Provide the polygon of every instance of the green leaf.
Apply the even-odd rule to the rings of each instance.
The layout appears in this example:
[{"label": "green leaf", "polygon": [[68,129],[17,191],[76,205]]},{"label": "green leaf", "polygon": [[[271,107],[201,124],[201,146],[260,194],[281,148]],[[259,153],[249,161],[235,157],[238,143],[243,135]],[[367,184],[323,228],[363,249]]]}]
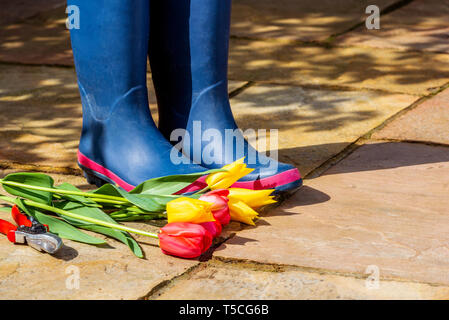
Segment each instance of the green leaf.
[{"label": "green leaf", "polygon": [[[60,196],[65,199],[82,203],[87,206],[97,206],[96,202],[91,199],[87,197],[76,195],[61,194]],[[71,191],[76,191],[80,192],[81,190],[69,183],[62,183],[61,185],[54,187],[57,189]]]},{"label": "green leaf", "polygon": [[128,193],[135,194],[142,194],[165,195],[170,195],[175,193],[183,189],[191,184],[195,181],[202,176],[213,173],[226,171],[222,169],[213,169],[207,171],[189,174],[178,175],[174,175],[156,178],[148,180],[140,184]]},{"label": "green leaf", "polygon": [[107,243],[103,240],[92,236],[85,233],[73,226],[69,224],[64,221],[59,219],[36,211],[35,214],[36,218],[39,222],[43,224],[47,224],[51,233],[54,233],[63,238],[85,243],[92,244],[103,244]]},{"label": "green leaf", "polygon": [[101,187],[93,191],[93,193],[113,196],[126,198],[129,201],[136,206],[148,212],[161,212],[165,210],[165,206],[167,202],[174,199],[179,196],[156,195],[144,194],[131,194],[127,192],[123,189],[119,187],[110,184],[106,184]]},{"label": "green leaf", "polygon": [[[40,173],[12,173],[3,178],[3,181],[9,181],[24,184],[49,188],[53,188],[54,181],[50,176]],[[47,204],[51,204],[52,198],[52,193],[44,191],[32,190],[22,187],[13,186],[2,184],[5,191],[13,195],[17,196],[31,200],[41,203]]]},{"label": "green leaf", "polygon": [[[80,228],[100,233],[111,237],[127,245],[137,257],[143,258],[143,254],[140,247],[136,241],[126,232],[82,221],[64,216],[62,218],[71,224]],[[91,207],[87,207],[82,204],[75,202],[67,201],[65,202],[58,203],[54,205],[61,209],[84,216],[111,223],[118,224],[115,220],[98,208]]]},{"label": "green leaf", "polygon": [[30,216],[34,217],[38,221],[42,224],[48,225],[50,232],[58,235],[59,237],[79,242],[98,245],[101,244],[105,244],[105,241],[103,240],[87,234],[66,222],[55,217],[44,214],[34,208],[26,206],[21,199],[17,199],[17,204],[21,210]]},{"label": "green leaf", "polygon": [[139,245],[133,237],[126,232],[113,229],[102,226],[94,225],[86,226],[81,227],[84,229],[92,231],[106,235],[115,239],[123,243],[128,246],[135,255],[140,258],[144,257],[143,253]]}]

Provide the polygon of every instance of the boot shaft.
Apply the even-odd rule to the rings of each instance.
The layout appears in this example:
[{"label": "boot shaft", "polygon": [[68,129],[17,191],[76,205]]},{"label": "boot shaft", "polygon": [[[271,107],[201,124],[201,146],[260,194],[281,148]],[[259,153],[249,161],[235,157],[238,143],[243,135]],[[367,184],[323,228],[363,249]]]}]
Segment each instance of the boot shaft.
[{"label": "boot shaft", "polygon": [[[227,75],[231,0],[164,0],[164,1],[150,1],[150,33],[149,56],[159,109],[159,128],[168,140],[172,131],[179,128],[186,129],[191,122],[200,117],[223,117],[230,120],[229,127],[235,127],[227,96]],[[211,108],[205,108],[194,109],[197,104],[207,104]]]},{"label": "boot shaft", "polygon": [[[129,95],[136,91],[146,92],[146,73],[149,27],[149,15],[148,0],[135,0],[131,1],[115,0],[68,0],[68,5],[77,5],[80,13],[80,29],[70,29],[72,46],[80,91],[82,97],[85,117],[90,115],[99,120],[104,120],[108,118],[116,105]],[[142,103],[132,104],[137,109],[142,105],[148,107],[146,93],[141,95],[143,99]],[[88,105],[89,110],[85,110]]]},{"label": "boot shaft", "polygon": [[193,93],[192,99],[206,88],[220,81],[226,80],[228,58],[231,0],[165,0],[163,1],[150,1],[150,61],[153,71],[160,75],[165,72],[177,72],[182,83],[190,79]]}]

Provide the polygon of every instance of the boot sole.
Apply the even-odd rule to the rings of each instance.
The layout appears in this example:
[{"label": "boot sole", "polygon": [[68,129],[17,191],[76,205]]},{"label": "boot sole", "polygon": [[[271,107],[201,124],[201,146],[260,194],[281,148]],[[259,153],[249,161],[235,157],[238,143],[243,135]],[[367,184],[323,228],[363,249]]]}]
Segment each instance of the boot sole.
[{"label": "boot sole", "polygon": [[[107,183],[119,186],[125,190],[130,191],[136,187],[126,182],[118,176],[111,171],[105,168],[87,157],[78,151],[78,166],[82,169],[84,177],[86,178],[88,183],[100,187]],[[207,185],[203,185],[199,182],[200,178],[184,189],[189,189],[189,191],[195,192],[205,187]]]},{"label": "boot sole", "polygon": [[114,181],[103,175],[95,172],[89,168],[85,167],[78,163],[78,166],[82,169],[83,173],[83,175],[86,179],[89,184],[99,187],[103,186],[103,185],[108,183],[112,184],[116,184]]},{"label": "boot sole", "polygon": [[[265,178],[252,181],[242,181],[234,183],[231,187],[242,188],[257,190],[264,189],[275,189],[274,194],[287,196],[297,191],[302,185],[302,179],[298,169],[295,168],[270,177]],[[88,158],[80,152],[78,152],[78,164],[82,171],[88,183],[100,187],[105,184],[108,183],[119,186],[128,191],[132,190],[135,186],[129,184],[112,172]],[[202,184],[206,177],[201,177],[191,185],[180,191],[186,194],[192,193],[203,188]]]},{"label": "boot sole", "polygon": [[275,193],[294,192],[302,186],[302,178],[298,169],[294,168],[277,174],[272,176],[256,180],[250,181],[238,181],[231,186],[237,188],[242,188],[255,190],[270,189],[275,189]]}]

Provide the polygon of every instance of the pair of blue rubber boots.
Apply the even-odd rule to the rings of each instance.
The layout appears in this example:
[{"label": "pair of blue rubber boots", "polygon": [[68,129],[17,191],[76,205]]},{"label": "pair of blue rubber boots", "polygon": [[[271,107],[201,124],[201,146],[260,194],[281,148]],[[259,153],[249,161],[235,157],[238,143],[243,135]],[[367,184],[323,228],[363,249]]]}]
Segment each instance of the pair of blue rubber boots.
[{"label": "pair of blue rubber boots", "polygon": [[[117,184],[128,190],[148,179],[168,175],[201,172],[211,168],[219,168],[244,156],[248,167],[256,169],[232,186],[253,189],[275,188],[277,192],[291,191],[301,186],[302,180],[298,170],[293,166],[278,162],[254,150],[243,137],[234,120],[229,103],[227,74],[231,0],[68,0],[68,5],[75,5],[79,8],[80,18],[79,29],[70,29],[72,46],[83,109],[83,126],[79,147],[78,162],[89,182],[99,185],[106,182]],[[147,86],[147,60],[148,56],[157,97],[159,116],[159,128],[155,124],[149,110]],[[201,179],[184,191],[192,192],[205,186]],[[172,133],[181,133],[176,138],[182,140],[169,142]],[[225,132],[233,132],[231,145],[224,137],[229,135]],[[182,145],[182,153],[171,144]],[[216,139],[217,133],[224,139]]]}]

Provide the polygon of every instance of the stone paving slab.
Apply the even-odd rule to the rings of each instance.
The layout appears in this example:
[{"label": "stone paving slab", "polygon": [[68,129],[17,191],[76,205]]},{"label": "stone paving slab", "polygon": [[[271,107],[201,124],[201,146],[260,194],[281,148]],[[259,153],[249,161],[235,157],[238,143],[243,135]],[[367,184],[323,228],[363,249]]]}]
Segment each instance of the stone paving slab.
[{"label": "stone paving slab", "polygon": [[[337,48],[331,49],[318,46],[300,46],[287,41],[251,41],[240,39],[232,39],[230,50],[230,79],[245,81],[261,81],[278,83],[337,86],[342,85],[357,88],[379,89],[410,94],[428,94],[449,81],[449,56],[440,54],[424,54],[413,52],[399,52],[392,50],[373,50],[369,48]],[[34,64],[52,64],[69,65],[73,64],[68,31],[65,27],[65,17],[64,6],[38,15],[21,23],[7,25],[0,30],[0,61]]]},{"label": "stone paving slab", "polygon": [[79,93],[76,83],[74,70],[70,68],[30,67],[22,66],[0,65],[0,73],[8,76],[0,77],[0,161],[14,162],[59,167],[76,167],[76,151],[82,123],[81,117],[82,116]]},{"label": "stone paving slab", "polygon": [[[27,246],[11,244],[4,236],[0,236],[0,298],[5,299],[135,299],[143,297],[149,293],[153,287],[182,273],[199,263],[197,260],[190,260],[180,259],[164,255],[157,245],[157,241],[143,236],[135,236],[136,240],[140,243],[146,258],[140,259],[134,256],[127,246],[115,240],[91,233],[101,238],[107,239],[109,246],[98,247],[63,239],[65,246],[54,256],[41,253]],[[51,174],[57,184],[69,182],[83,189],[91,188],[82,177],[69,175]],[[66,287],[66,283],[72,284],[70,276],[74,275],[75,270],[79,270],[79,289],[71,289]],[[148,231],[154,232],[159,229],[144,223],[129,223],[128,225]],[[12,221],[9,213],[0,212],[0,218]],[[0,171],[0,177],[13,171]]]},{"label": "stone paving slab", "polygon": [[416,100],[416,96],[368,91],[346,91],[307,89],[298,87],[256,84],[246,89],[230,100],[238,125],[244,130],[249,128],[260,129],[278,129],[278,145],[270,148],[269,141],[263,142],[259,145],[259,151],[279,149],[279,160],[290,163],[298,167],[303,175],[305,175],[333,156],[337,154],[361,136]]},{"label": "stone paving slab", "polygon": [[[312,41],[321,41],[325,40],[332,35],[342,32],[352,27],[366,18],[365,10],[368,5],[373,3],[369,1],[351,0],[329,0],[309,1],[287,0],[274,1],[266,0],[238,0],[233,2],[231,35],[239,37],[250,37],[268,39],[282,39]],[[392,0],[377,0],[376,4],[382,9],[396,2]]]},{"label": "stone paving slab", "polygon": [[434,143],[449,144],[449,90],[445,90],[412,110],[406,113],[387,125],[381,130],[372,135],[372,139],[389,139],[415,141],[430,142]]},{"label": "stone paving slab", "polygon": [[338,45],[361,46],[366,46],[380,48],[390,48],[439,52],[449,53],[449,28],[447,22],[447,18],[449,15],[449,1],[439,0],[416,0],[411,3],[380,18],[380,30],[368,30],[364,25],[351,32],[350,32],[339,37],[335,40]]},{"label": "stone paving slab", "polygon": [[0,61],[7,62],[12,62],[28,64],[37,64],[62,65],[73,66],[73,60],[70,42],[69,32],[66,28],[65,21],[67,16],[65,13],[65,5],[43,12],[34,17],[0,27]]},{"label": "stone paving slab", "polygon": [[364,274],[367,267],[373,265],[378,266],[381,279],[404,279],[435,284],[449,285],[449,236],[447,232],[449,221],[447,213],[449,202],[449,148],[406,143],[378,143],[363,146],[318,178],[306,181],[305,187],[258,222],[256,227],[243,230],[216,250],[214,254],[222,259],[245,259],[258,262],[291,265],[336,271],[348,274]]},{"label": "stone paving slab", "polygon": [[2,9],[0,13],[0,25],[4,25],[10,23],[26,19],[34,16],[38,14],[61,6],[67,2],[64,0],[12,0],[0,0],[0,6]]},{"label": "stone paving slab", "polygon": [[[315,40],[323,40],[333,34],[344,31],[361,21],[365,15],[365,9],[369,2],[356,0],[344,1],[321,0],[317,2],[306,1],[284,0],[280,2],[248,0],[241,0],[233,2],[232,22],[232,34],[239,36],[252,36],[262,38]],[[30,0],[25,1],[22,6],[9,5],[13,17],[18,16],[28,17],[28,19],[19,22],[14,18],[4,19],[5,27],[0,30],[0,61],[18,62],[32,64],[49,64],[72,65],[73,61],[71,54],[69,33],[65,26],[65,4],[55,9],[54,6],[62,0],[53,0],[46,6],[42,6],[39,14],[34,16],[26,15],[28,11],[38,14],[37,5],[31,6],[27,5]],[[394,0],[378,0],[377,4],[383,8],[395,2]],[[18,8],[28,8],[17,13]]]},{"label": "stone paving slab", "polygon": [[[0,64],[0,74],[5,75],[0,78],[0,162],[15,162],[25,164],[33,164],[43,166],[64,167],[77,168],[76,156],[82,123],[82,112],[78,88],[76,84],[76,76],[73,68],[63,68],[36,66],[17,66]],[[156,100],[150,73],[148,79],[150,107],[154,120],[158,121]],[[230,92],[237,89],[246,83],[242,81],[231,81],[229,85]]]},{"label": "stone paving slab", "polygon": [[341,86],[357,89],[376,89],[400,93],[424,95],[434,92],[438,88],[449,82],[449,55],[443,54],[376,49],[359,47],[329,48],[318,46],[301,46],[283,41],[252,41],[237,39],[231,39],[229,75],[232,80],[243,80],[283,84]]},{"label": "stone paving slab", "polygon": [[[297,165],[305,175],[330,157],[339,152],[350,143],[391,116],[415,101],[415,96],[364,91],[340,91],[305,89],[296,87],[267,85],[253,85],[230,100],[238,123],[243,129],[250,128],[279,129],[280,160]],[[0,161],[34,164],[43,166],[66,167],[76,168],[76,154],[81,126],[81,106],[73,69],[65,68],[36,67],[0,65],[0,72],[11,76],[0,78],[0,133]],[[157,123],[157,108],[153,88],[149,77],[150,98],[151,110]],[[231,81],[229,88],[230,93],[247,82]]]},{"label": "stone paving slab", "polygon": [[257,270],[257,268],[235,267],[228,263],[222,263],[209,266],[178,281],[172,286],[152,298],[161,299],[185,299],[204,300],[215,299],[224,300],[283,299],[287,300],[304,299],[310,300],[365,299],[447,299],[449,295],[449,287],[433,286],[426,284],[392,281],[380,281],[378,287],[373,287],[372,283],[363,278],[346,277],[338,275],[314,273],[290,268],[277,267],[276,270]]}]

